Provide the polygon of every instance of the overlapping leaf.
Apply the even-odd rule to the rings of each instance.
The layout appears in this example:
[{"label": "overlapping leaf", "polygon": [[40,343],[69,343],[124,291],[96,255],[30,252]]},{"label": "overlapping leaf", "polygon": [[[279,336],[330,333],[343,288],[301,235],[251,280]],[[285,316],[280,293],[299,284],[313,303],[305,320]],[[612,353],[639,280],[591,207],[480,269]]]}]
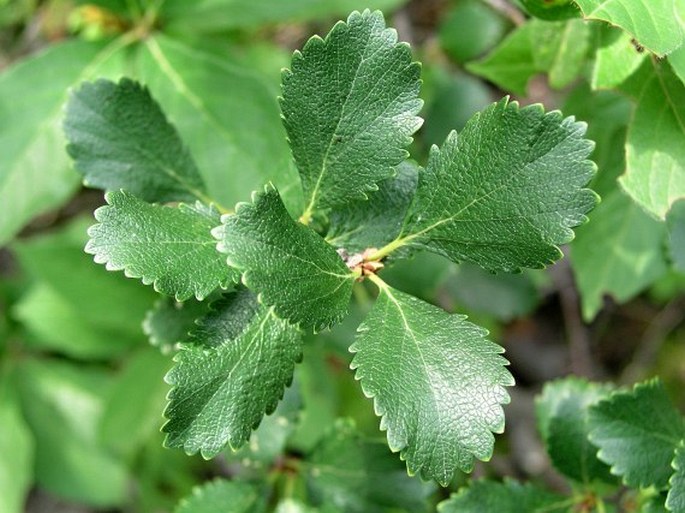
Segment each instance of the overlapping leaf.
[{"label": "overlapping leaf", "polygon": [[683,24],[683,16],[685,12],[685,3],[681,0],[574,0],[581,10],[585,19],[593,19],[606,21],[627,31],[643,46],[659,55],[664,55],[670,53],[681,45],[685,36],[685,28]]},{"label": "overlapping leaf", "polygon": [[613,88],[619,85],[638,69],[649,53],[638,50],[629,34],[615,27],[603,26],[598,29],[599,46],[596,51],[591,80],[593,89],[604,89]]},{"label": "overlapping leaf", "polygon": [[674,75],[668,64],[651,61],[646,62],[634,76],[622,88],[636,99],[637,103],[627,137],[626,150],[627,168],[625,173],[620,179],[621,185],[640,206],[655,217],[663,219],[674,201],[685,196],[685,122],[685,84]]},{"label": "overlapping leaf", "polygon": [[215,229],[213,233],[218,240],[217,250],[227,254],[228,264],[244,272],[243,281],[247,287],[259,293],[261,299],[266,305],[273,306],[278,315],[302,326],[319,330],[338,322],[346,314],[355,277],[332,247],[311,229],[293,220],[285,209],[278,193],[272,186],[267,186],[264,192],[254,194],[253,202],[238,204],[235,214],[222,217],[223,225]]},{"label": "overlapping leaf", "polygon": [[620,190],[613,190],[590,216],[591,222],[579,229],[577,238],[571,249],[571,261],[581,297],[583,317],[590,322],[602,307],[604,295],[610,295],[619,303],[627,301],[656,280],[666,272],[667,267],[664,255],[661,249],[666,232],[665,226],[648,215]]},{"label": "overlapping leaf", "polygon": [[670,402],[661,381],[654,380],[636,385],[632,391],[617,392],[592,407],[589,418],[590,428],[590,441],[600,449],[598,455],[600,459],[610,465],[612,473],[621,477],[628,486],[645,488],[651,486],[665,488],[673,472],[671,465],[675,449],[685,435],[685,422],[679,413]]},{"label": "overlapping leaf", "polygon": [[161,297],[147,313],[142,325],[143,330],[148,337],[151,345],[158,347],[164,352],[171,351],[177,343],[186,341],[191,330],[196,328],[195,321],[207,313],[207,301],[198,301],[191,299],[181,302],[169,297]]},{"label": "overlapping leaf", "polygon": [[681,513],[685,512],[685,442],[681,442],[675,452],[675,456],[672,463],[672,467],[675,472],[669,480],[670,489],[667,496],[666,505],[667,509],[675,513]]},{"label": "overlapping leaf", "polygon": [[173,513],[215,513],[219,511],[223,513],[260,513],[264,511],[264,499],[261,493],[253,484],[237,481],[215,480],[194,489],[191,495],[182,499]]},{"label": "overlapping leaf", "polygon": [[368,11],[352,13],[346,23],[339,22],[324,39],[314,36],[300,51],[294,53],[291,69],[283,72],[283,97],[281,103],[285,125],[304,188],[306,209],[303,217],[306,221],[316,210],[344,204],[353,199],[364,199],[367,192],[376,190],[376,183],[393,175],[393,168],[407,157],[406,146],[412,141],[411,136],[422,124],[416,115],[423,104],[418,97],[420,66],[413,61],[408,44],[398,44],[396,31],[386,28],[382,13]]},{"label": "overlapping leaf", "polygon": [[425,511],[425,499],[432,490],[432,486],[407,476],[406,469],[390,452],[384,442],[376,440],[365,440],[350,421],[340,419],[310,454],[307,478],[313,504],[332,505],[347,513],[385,513],[390,507],[394,510],[416,512]]},{"label": "overlapping leaf", "polygon": [[[31,217],[61,205],[78,188],[79,176],[71,170],[64,148],[65,143],[60,124],[63,103],[66,98],[66,89],[91,76],[111,76],[119,74],[122,68],[121,54],[113,51],[117,43],[110,45],[73,41],[56,45],[5,70],[0,77],[0,144],[3,150],[0,154],[0,244],[5,244]],[[16,4],[8,7],[16,10]]]},{"label": "overlapping leaf", "polygon": [[103,80],[84,84],[72,94],[67,106],[64,128],[69,143],[67,150],[75,162],[75,167],[83,176],[86,184],[108,190],[124,189],[145,200],[159,202],[199,200],[207,201],[205,186],[193,160],[175,129],[167,120],[164,114],[145,88],[128,79],[122,79],[119,83]]},{"label": "overlapping leaf", "polygon": [[147,203],[124,191],[107,193],[106,198],[109,204],[97,210],[94,217],[100,222],[89,229],[90,240],[86,246],[86,252],[94,255],[96,262],[105,264],[109,270],[124,270],[128,276],[141,278],[145,284],[153,283],[156,290],[183,300],[193,296],[202,299],[218,287],[225,287],[230,281],[238,279],[238,272],[226,266],[224,259],[215,249],[216,242],[210,231],[220,223],[220,217],[217,211],[198,202],[194,207],[182,204],[177,207],[170,207]]},{"label": "overlapping leaf", "polygon": [[456,470],[471,471],[475,458],[486,460],[491,457],[494,440],[492,432],[503,432],[504,416],[500,405],[509,401],[504,387],[513,384],[513,378],[506,369],[501,347],[487,340],[485,330],[466,321],[464,316],[449,314],[442,310],[389,287],[381,282],[380,296],[363,324],[350,350],[355,353],[352,366],[365,394],[374,399],[376,413],[381,417],[381,429],[386,430],[389,446],[394,451],[400,451],[410,473],[434,479],[446,487]]},{"label": "overlapping leaf", "polygon": [[333,210],[330,214],[330,227],[326,239],[331,244],[337,247],[346,249],[349,253],[362,251],[368,248],[379,248],[393,240],[399,234],[408,209],[416,191],[419,169],[414,163],[406,162],[398,166],[396,176],[380,182],[378,191],[370,194],[368,200],[360,200],[351,202],[344,206]]},{"label": "overlapping leaf", "polygon": [[548,452],[555,467],[565,475],[581,483],[590,484],[594,479],[612,483],[616,480],[609,474],[609,467],[597,459],[597,448],[588,442],[589,426],[588,417],[589,413],[588,408],[609,393],[609,387],[573,378],[547,383],[537,403],[537,413],[540,430],[547,445]]},{"label": "overlapping leaf", "polygon": [[669,237],[670,258],[675,269],[681,272],[685,273],[685,199],[681,199],[674,203],[669,212],[667,218],[667,222]]},{"label": "overlapping leaf", "polygon": [[[163,429],[167,436],[165,444],[170,447],[182,447],[189,455],[199,451],[206,457],[213,457],[228,443],[232,449],[239,449],[249,438],[252,431],[260,422],[264,415],[273,412],[285,389],[291,382],[295,363],[301,358],[302,344],[301,336],[296,328],[275,316],[274,309],[257,305],[255,296],[247,290],[233,294],[216,304],[213,311],[199,323],[203,343],[185,346],[176,357],[176,364],[166,377],[167,382],[173,386],[165,414],[168,420]],[[243,313],[255,311],[240,331],[238,324]]]},{"label": "overlapping leaf", "polygon": [[410,218],[402,233],[388,249],[408,245],[436,252],[456,262],[470,261],[490,270],[515,271],[523,267],[539,268],[560,258],[561,253],[557,245],[569,242],[574,237],[571,228],[586,221],[585,213],[596,204],[596,194],[583,187],[594,174],[594,164],[586,159],[593,146],[590,141],[583,139],[586,125],[564,117],[557,111],[547,113],[538,105],[521,108],[505,99],[474,116],[459,135],[453,132],[442,147],[432,149],[427,167],[420,175],[418,188],[410,213]]},{"label": "overlapping leaf", "polygon": [[446,501],[438,504],[438,513],[564,513],[568,511],[568,503],[564,498],[540,488],[532,484],[520,484],[511,480],[500,483],[492,481],[479,480],[466,487]]}]

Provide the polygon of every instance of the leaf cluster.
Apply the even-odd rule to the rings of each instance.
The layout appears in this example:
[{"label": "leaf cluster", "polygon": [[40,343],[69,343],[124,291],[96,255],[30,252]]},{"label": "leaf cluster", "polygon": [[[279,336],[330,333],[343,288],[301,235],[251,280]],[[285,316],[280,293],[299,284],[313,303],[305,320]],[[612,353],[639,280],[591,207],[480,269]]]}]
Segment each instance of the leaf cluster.
[{"label": "leaf cluster", "polygon": [[456,262],[471,262],[493,272],[543,267],[562,257],[558,246],[573,239],[572,228],[582,223],[598,197],[584,185],[593,177],[594,164],[587,159],[593,144],[584,138],[585,125],[536,105],[522,108],[505,98],[475,115],[460,133],[452,132],[441,147],[433,147],[425,168],[406,163],[411,135],[420,127],[419,68],[409,49],[385,23],[381,13],[366,10],[336,24],[325,38],[315,36],[293,55],[291,68],[283,72],[281,106],[283,121],[302,187],[303,207],[293,218],[276,185],[268,184],[230,212],[216,200],[180,136],[146,88],[128,79],[87,83],[71,93],[64,124],[69,152],[85,183],[107,189],[107,205],[97,210],[86,251],[111,270],[121,270],[179,301],[218,296],[183,341],[166,381],[173,386],[166,411],[166,445],[213,457],[226,445],[240,450],[264,415],[272,413],[292,379],[294,366],[302,357],[303,334],[330,328],[346,317],[353,290],[366,277],[377,286],[378,297],[349,349],[356,354],[351,364],[366,396],[371,397],[392,451],[399,452],[409,471],[447,486],[457,470],[471,471],[475,459],[490,459],[495,434],[505,428],[501,405],[509,400],[504,387],[514,384],[498,346],[476,325],[387,285],[379,275],[386,263],[421,248]]}]

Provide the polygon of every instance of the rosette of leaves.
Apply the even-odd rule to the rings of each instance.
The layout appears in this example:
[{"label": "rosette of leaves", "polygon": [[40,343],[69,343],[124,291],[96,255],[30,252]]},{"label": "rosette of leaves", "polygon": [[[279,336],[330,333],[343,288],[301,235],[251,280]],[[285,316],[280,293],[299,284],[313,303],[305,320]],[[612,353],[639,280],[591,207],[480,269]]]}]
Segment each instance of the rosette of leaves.
[{"label": "rosette of leaves", "polygon": [[100,263],[154,285],[158,291],[181,301],[220,292],[184,342],[166,379],[173,387],[166,412],[167,445],[211,457],[227,445],[238,450],[263,417],[275,409],[302,354],[303,332],[326,330],[346,317],[354,286],[369,278],[378,288],[378,296],[351,346],[353,368],[365,394],[372,399],[390,448],[405,460],[409,471],[447,486],[456,470],[471,471],[475,459],[488,460],[492,454],[494,435],[505,428],[501,405],[509,401],[505,387],[514,385],[500,346],[488,340],[486,330],[388,285],[382,279],[383,266],[416,250],[428,250],[455,262],[471,262],[493,272],[545,267],[563,256],[558,246],[569,242],[598,197],[585,187],[596,167],[587,158],[594,145],[584,138],[585,125],[536,105],[523,108],[505,98],[475,115],[460,133],[452,132],[441,147],[433,147],[425,168],[407,163],[407,148],[420,125],[420,65],[378,12],[364,11],[336,24],[325,38],[312,37],[283,73],[281,106],[283,121],[305,198],[301,212],[288,212],[277,189],[270,183],[232,211],[214,202],[181,138],[144,87],[131,81],[86,83],[70,96],[65,123],[69,152],[87,184],[106,189],[107,205],[97,210],[86,250]]}]

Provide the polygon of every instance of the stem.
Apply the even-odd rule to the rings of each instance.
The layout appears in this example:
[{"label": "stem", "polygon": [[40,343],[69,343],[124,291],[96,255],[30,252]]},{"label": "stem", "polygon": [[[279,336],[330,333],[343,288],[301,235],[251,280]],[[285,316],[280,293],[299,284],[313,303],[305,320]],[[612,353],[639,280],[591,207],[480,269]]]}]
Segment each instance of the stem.
[{"label": "stem", "polygon": [[381,291],[386,289],[387,291],[388,287],[387,283],[378,276],[376,274],[372,273],[367,275],[368,279],[374,283]]},{"label": "stem", "polygon": [[597,513],[606,513],[606,507],[604,502],[602,498],[597,496],[596,501],[596,505]]},{"label": "stem", "polygon": [[407,243],[415,236],[411,235],[406,237],[399,237],[387,244],[383,247],[374,253],[367,257],[367,261],[378,261],[386,257],[394,251],[407,244]]}]

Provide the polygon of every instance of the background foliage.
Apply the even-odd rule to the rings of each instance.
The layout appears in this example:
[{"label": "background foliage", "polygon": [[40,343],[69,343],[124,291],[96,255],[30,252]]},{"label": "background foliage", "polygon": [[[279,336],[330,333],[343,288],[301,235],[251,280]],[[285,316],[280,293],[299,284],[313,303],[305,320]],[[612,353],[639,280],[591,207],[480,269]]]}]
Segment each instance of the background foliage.
[{"label": "background foliage", "polygon": [[[4,244],[0,259],[0,511],[208,511],[230,500],[234,511],[432,511],[441,500],[440,511],[526,510],[563,511],[685,511],[685,452],[681,447],[685,373],[685,110],[685,7],[681,0],[554,1],[402,0],[259,0],[143,1],[0,0],[0,243]],[[507,429],[491,462],[477,465],[473,476],[457,476],[446,491],[406,476],[405,465],[389,452],[372,411],[348,369],[351,357],[346,348],[371,302],[362,288],[349,321],[303,344],[305,358],[284,400],[237,454],[227,451],[210,462],[162,447],[161,417],[169,387],[163,381],[176,345],[207,306],[194,300],[215,288],[189,289],[179,298],[160,298],[152,288],[96,265],[84,251],[92,209],[104,203],[102,195],[82,188],[65,149],[62,123],[67,91],[85,80],[126,76],[142,81],[178,130],[209,189],[229,208],[272,179],[291,212],[302,212],[303,204],[276,99],[280,92],[281,70],[312,33],[326,33],[334,21],[364,7],[381,8],[422,63],[424,126],[414,140],[412,154],[424,165],[431,144],[442,144],[450,129],[461,129],[471,114],[509,93],[525,104],[538,102],[587,122],[599,171],[591,185],[603,198],[565,250],[569,259],[547,270],[493,276],[469,264],[455,265],[423,252],[386,270],[384,278],[394,287],[451,311],[464,311],[491,330],[490,338],[505,346],[517,384],[507,410]],[[607,446],[637,418],[649,419],[626,446]],[[613,393],[609,390],[656,374],[663,379]],[[663,434],[661,461],[644,428]],[[614,385],[552,380],[569,373]],[[279,493],[267,505],[261,482],[270,483]],[[645,446],[656,454],[653,467],[645,463]],[[474,478],[488,477],[466,488],[459,487]],[[617,488],[619,477],[632,489]],[[98,185],[97,172],[86,181]]]}]

